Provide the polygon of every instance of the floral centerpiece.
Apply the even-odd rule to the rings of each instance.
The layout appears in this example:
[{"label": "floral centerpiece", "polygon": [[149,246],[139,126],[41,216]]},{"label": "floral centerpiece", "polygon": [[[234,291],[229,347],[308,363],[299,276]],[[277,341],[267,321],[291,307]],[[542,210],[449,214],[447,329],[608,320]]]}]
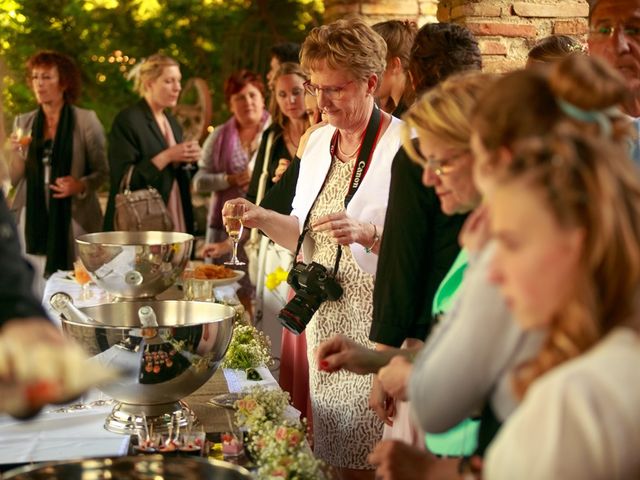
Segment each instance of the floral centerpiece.
[{"label": "floral centerpiece", "polygon": [[253,326],[242,322],[237,322],[234,327],[233,335],[228,349],[222,363],[223,368],[247,370],[248,369],[254,369],[262,365],[269,367],[273,362],[271,354],[271,343],[267,336]]},{"label": "floral centerpiece", "polygon": [[289,402],[289,393],[276,389],[269,389],[259,386],[255,386],[247,391],[246,395],[236,402],[236,424],[249,430],[248,448],[257,466],[257,479],[262,480],[277,478],[306,480],[326,478],[323,463],[314,457],[305,439],[306,423],[298,420],[285,419],[285,410]]}]

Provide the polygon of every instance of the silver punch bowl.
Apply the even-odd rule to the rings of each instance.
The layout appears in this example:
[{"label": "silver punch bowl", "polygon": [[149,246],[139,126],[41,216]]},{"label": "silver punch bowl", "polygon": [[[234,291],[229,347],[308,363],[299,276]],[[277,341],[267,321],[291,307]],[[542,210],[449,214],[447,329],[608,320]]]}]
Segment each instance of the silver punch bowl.
[{"label": "silver punch bowl", "polygon": [[[100,389],[118,402],[104,424],[106,429],[118,433],[132,434],[146,423],[153,423],[156,430],[167,430],[171,424],[186,425],[195,421],[195,417],[181,399],[195,391],[211,378],[225,354],[232,336],[234,311],[232,307],[214,303],[178,300],[142,300],[119,302],[80,308],[90,319],[84,322],[61,317],[64,333],[80,344],[93,361],[119,369],[123,372],[123,376]],[[144,306],[152,307],[158,327],[141,327],[139,309]]]},{"label": "silver punch bowl", "polygon": [[103,479],[136,480],[243,480],[252,478],[249,472],[244,468],[225,462],[189,457],[165,457],[161,455],[143,455],[145,456],[105,458],[52,463],[23,467],[8,472],[1,478],[15,480],[96,480]]},{"label": "silver punch bowl", "polygon": [[131,232],[118,231],[86,234],[75,238],[79,256],[94,282],[100,287],[121,299],[130,299],[154,297],[166,290],[174,284],[186,266],[191,254],[194,239],[192,235],[176,232]]}]

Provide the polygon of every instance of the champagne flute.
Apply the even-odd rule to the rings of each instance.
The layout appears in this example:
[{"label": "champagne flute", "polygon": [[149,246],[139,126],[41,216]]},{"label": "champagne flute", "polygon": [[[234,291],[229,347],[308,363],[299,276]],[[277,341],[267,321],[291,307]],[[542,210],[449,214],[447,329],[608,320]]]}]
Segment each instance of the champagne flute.
[{"label": "champagne flute", "polygon": [[227,265],[232,265],[241,266],[246,264],[237,258],[237,254],[238,244],[242,235],[243,229],[242,217],[245,212],[245,205],[241,203],[234,204],[230,203],[226,203],[223,208],[223,214],[225,221],[226,230],[233,243],[233,255],[230,261],[224,263]]},{"label": "champagne flute", "polygon": [[80,284],[82,289],[81,291],[81,295],[79,299],[83,301],[88,300],[91,296],[91,292],[89,287],[89,283],[91,279],[86,269],[81,261],[77,260],[78,261],[74,261],[74,274],[76,282]]},{"label": "champagne flute", "polygon": [[20,155],[23,160],[25,158],[28,150],[28,147],[32,140],[31,133],[31,128],[21,127],[16,125],[13,131],[13,135],[16,140],[19,144],[18,151]]},{"label": "champagne flute", "polygon": [[[188,142],[196,142],[199,144],[198,140],[196,135],[191,132],[186,132],[183,137],[183,142],[187,143]],[[197,161],[194,162],[184,163],[181,167],[186,171],[191,172],[197,169],[196,165]]]}]

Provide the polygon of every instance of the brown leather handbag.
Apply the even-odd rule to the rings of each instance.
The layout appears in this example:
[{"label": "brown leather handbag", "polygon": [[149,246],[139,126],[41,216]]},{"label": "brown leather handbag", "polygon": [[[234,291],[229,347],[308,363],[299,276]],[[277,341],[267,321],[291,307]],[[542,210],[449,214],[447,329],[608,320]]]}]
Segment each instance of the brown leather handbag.
[{"label": "brown leather handbag", "polygon": [[150,185],[146,188],[134,191],[130,191],[130,183],[134,166],[131,165],[122,180],[119,193],[115,197],[115,205],[114,226],[115,230],[130,231],[173,231],[173,224],[164,201],[158,191]]}]

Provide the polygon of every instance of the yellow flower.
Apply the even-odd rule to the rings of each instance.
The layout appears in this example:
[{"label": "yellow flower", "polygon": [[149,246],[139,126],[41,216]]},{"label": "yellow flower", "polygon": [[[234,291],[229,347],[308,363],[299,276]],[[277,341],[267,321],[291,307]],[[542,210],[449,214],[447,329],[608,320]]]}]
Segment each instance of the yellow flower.
[{"label": "yellow flower", "polygon": [[275,270],[267,275],[265,283],[265,286],[271,291],[275,290],[282,282],[287,280],[288,272],[279,267],[278,266]]}]

